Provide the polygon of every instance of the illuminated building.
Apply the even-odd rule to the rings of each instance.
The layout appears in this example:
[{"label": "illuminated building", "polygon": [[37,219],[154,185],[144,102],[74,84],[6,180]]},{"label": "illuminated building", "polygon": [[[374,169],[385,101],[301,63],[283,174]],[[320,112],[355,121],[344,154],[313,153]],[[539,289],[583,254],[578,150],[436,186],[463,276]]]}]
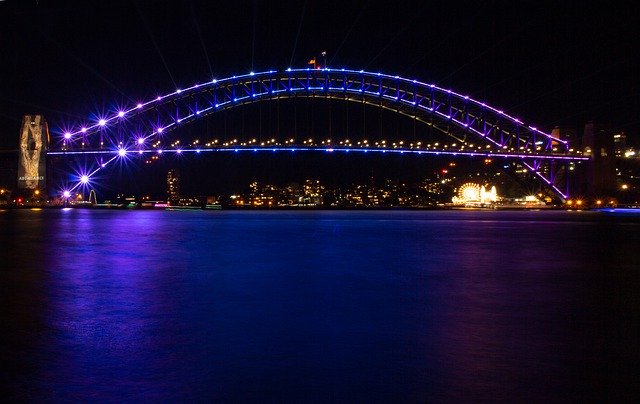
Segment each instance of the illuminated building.
[{"label": "illuminated building", "polygon": [[623,133],[618,133],[613,136],[614,144],[614,153],[616,157],[622,157],[624,156],[626,151],[627,151],[626,140],[626,135]]},{"label": "illuminated building", "polygon": [[179,173],[177,169],[170,169],[167,174],[167,196],[169,204],[177,205],[180,198],[180,177]]},{"label": "illuminated building", "polygon": [[323,196],[325,188],[321,185],[319,180],[306,180],[303,186],[303,195],[301,198],[300,202],[305,205],[318,206],[323,204]]},{"label": "illuminated building", "polygon": [[40,115],[24,115],[20,134],[19,151],[18,184],[19,189],[37,190],[46,188],[46,152],[49,141],[49,136],[47,124],[44,118]]},{"label": "illuminated building", "polygon": [[452,202],[455,204],[462,204],[466,205],[473,204],[485,205],[494,203],[498,200],[496,187],[492,186],[488,192],[485,185],[481,186],[475,183],[464,183],[458,190],[458,195],[452,198]]}]

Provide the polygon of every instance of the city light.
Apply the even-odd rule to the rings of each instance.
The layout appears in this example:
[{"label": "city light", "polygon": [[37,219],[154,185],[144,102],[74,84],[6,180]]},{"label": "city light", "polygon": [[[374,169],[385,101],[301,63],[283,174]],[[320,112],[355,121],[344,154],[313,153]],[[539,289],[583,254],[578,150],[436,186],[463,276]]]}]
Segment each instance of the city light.
[{"label": "city light", "polygon": [[89,177],[86,175],[82,175],[80,179],[81,183],[86,184],[89,182]]}]

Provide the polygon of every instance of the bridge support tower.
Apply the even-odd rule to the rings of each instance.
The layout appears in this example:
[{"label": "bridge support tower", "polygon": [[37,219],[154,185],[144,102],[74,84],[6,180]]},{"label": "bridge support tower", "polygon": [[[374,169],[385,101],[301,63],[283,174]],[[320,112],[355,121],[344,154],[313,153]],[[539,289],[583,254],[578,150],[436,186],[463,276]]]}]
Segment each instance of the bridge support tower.
[{"label": "bridge support tower", "polygon": [[46,121],[42,115],[24,115],[20,132],[18,163],[18,178],[17,185],[20,192],[39,194],[47,191],[46,173],[47,169],[46,160],[46,153],[49,143],[49,136],[48,127]]}]

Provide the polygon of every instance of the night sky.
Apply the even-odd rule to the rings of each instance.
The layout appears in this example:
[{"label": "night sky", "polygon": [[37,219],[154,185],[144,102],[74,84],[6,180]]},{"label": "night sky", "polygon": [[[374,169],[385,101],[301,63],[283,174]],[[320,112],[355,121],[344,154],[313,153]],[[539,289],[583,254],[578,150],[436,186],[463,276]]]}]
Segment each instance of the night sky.
[{"label": "night sky", "polygon": [[417,79],[467,94],[549,132],[556,125],[573,127],[580,132],[589,119],[626,133],[629,143],[637,144],[640,127],[640,8],[636,2],[608,2],[470,1],[442,2],[418,1],[195,1],[47,1],[17,0],[0,2],[0,48],[2,52],[0,98],[0,148],[16,148],[21,117],[25,114],[44,114],[54,135],[64,124],[72,124],[95,114],[114,110],[116,105],[132,105],[135,100],[147,100],[192,84],[252,71],[306,67],[308,60],[326,50],[329,67],[372,70]]}]

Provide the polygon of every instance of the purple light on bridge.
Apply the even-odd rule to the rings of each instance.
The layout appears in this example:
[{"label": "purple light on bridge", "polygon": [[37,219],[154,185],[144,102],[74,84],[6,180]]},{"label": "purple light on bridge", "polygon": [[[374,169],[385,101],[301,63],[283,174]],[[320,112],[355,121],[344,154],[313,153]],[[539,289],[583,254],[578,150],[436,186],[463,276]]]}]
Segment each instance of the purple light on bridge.
[{"label": "purple light on bridge", "polygon": [[66,139],[70,139],[71,138],[71,134],[70,132],[66,132],[64,135],[65,140]]},{"label": "purple light on bridge", "polygon": [[126,149],[122,148],[121,147],[118,151],[119,156],[123,157],[125,156],[127,152]]},{"label": "purple light on bridge", "polygon": [[118,117],[122,118],[123,116],[124,118],[125,112],[123,111],[119,111],[118,113]]},{"label": "purple light on bridge", "polygon": [[143,104],[142,103],[138,103],[136,107],[137,108],[139,109],[142,108]]},{"label": "purple light on bridge", "polygon": [[89,182],[89,177],[86,175],[82,175],[80,179],[81,183],[86,184]]},{"label": "purple light on bridge", "polygon": [[65,198],[69,198],[71,194],[70,191],[66,190],[64,192],[63,190],[63,195]]},{"label": "purple light on bridge", "polygon": [[137,139],[137,143],[138,145],[142,145],[144,142],[144,138],[141,137]]},{"label": "purple light on bridge", "polygon": [[162,127],[158,127],[160,128],[157,128],[157,133],[162,133],[163,132],[163,128]]},{"label": "purple light on bridge", "polygon": [[82,127],[81,130],[82,133],[86,133],[87,132],[87,128],[86,127]]},{"label": "purple light on bridge", "polygon": [[106,124],[106,120],[104,119],[100,119],[98,123],[101,126],[105,126]]}]

